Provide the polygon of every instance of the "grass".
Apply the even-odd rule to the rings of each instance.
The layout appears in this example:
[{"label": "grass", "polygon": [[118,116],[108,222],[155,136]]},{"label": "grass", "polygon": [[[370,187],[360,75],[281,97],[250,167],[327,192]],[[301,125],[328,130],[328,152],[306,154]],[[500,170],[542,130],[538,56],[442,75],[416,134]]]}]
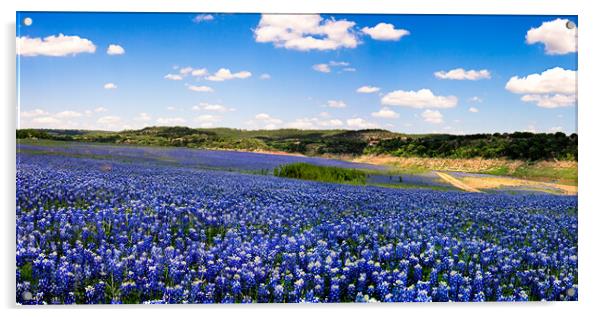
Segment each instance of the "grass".
[{"label": "grass", "polygon": [[327,182],[349,184],[362,185],[366,184],[367,174],[363,171],[354,169],[326,166],[319,166],[306,163],[294,163],[278,166],[274,171],[274,175],[280,177]]}]

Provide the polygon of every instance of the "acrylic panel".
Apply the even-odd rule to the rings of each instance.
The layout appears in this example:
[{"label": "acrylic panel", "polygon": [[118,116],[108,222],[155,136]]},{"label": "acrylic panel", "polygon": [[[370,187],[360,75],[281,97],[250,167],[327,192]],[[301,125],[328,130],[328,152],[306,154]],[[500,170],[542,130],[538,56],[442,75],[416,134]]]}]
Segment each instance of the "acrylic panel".
[{"label": "acrylic panel", "polygon": [[409,302],[570,301],[578,300],[577,219],[577,16],[342,14],[294,14],[18,12],[16,41],[18,90],[16,202],[16,303],[26,305],[57,304],[137,304]]}]

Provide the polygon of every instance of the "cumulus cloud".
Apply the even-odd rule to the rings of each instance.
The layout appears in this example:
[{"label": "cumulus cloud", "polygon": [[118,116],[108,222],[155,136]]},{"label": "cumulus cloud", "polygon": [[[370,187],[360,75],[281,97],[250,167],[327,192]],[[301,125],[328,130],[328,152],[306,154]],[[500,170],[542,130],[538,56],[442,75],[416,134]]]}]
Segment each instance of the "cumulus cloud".
[{"label": "cumulus cloud", "polygon": [[168,74],[164,76],[165,79],[172,80],[182,80],[183,78],[182,76],[175,74]]},{"label": "cumulus cloud", "polygon": [[282,120],[275,118],[270,115],[266,113],[259,113],[261,114],[257,114],[254,118],[257,120],[275,124],[279,124],[282,123]]},{"label": "cumulus cloud", "polygon": [[355,68],[351,67],[346,67],[350,65],[350,63],[342,61],[331,61],[327,63],[316,64],[311,67],[316,71],[324,73],[330,73],[332,70],[332,68],[338,68],[342,70],[340,71],[347,72],[355,72],[356,70]]},{"label": "cumulus cloud", "polygon": [[345,102],[344,102],[340,100],[328,100],[327,102],[327,106],[333,108],[345,108],[346,106]]},{"label": "cumulus cloud", "polygon": [[576,95],[550,94],[546,94],[542,95],[525,95],[521,97],[521,101],[528,102],[536,103],[539,107],[548,108],[553,108],[566,107],[575,105],[576,99]]},{"label": "cumulus cloud", "polygon": [[212,92],[214,91],[211,87],[202,85],[197,86],[195,85],[189,85],[187,84],[188,89],[197,92]]},{"label": "cumulus cloud", "polygon": [[577,27],[571,28],[568,27],[569,23],[574,23],[566,19],[561,19],[559,18],[552,21],[543,22],[539,27],[530,29],[526,35],[526,43],[531,44],[540,43],[544,44],[545,53],[549,55],[560,55],[577,52]]},{"label": "cumulus cloud", "polygon": [[37,108],[29,111],[21,111],[19,114],[21,118],[30,118],[44,116],[48,115],[49,113],[42,109]]},{"label": "cumulus cloud", "polygon": [[230,108],[223,105],[218,104],[200,103],[201,104],[192,107],[192,110],[197,111],[204,110],[208,111],[221,112],[230,112],[235,110],[234,108]]},{"label": "cumulus cloud", "polygon": [[272,43],[276,47],[294,50],[304,51],[315,50],[333,50],[341,48],[355,48],[359,42],[353,30],[355,23],[350,21],[330,19],[325,19],[318,15],[277,15],[263,14],[258,25],[254,31],[255,38],[256,42],[263,43]]},{"label": "cumulus cloud", "polygon": [[561,126],[554,126],[556,127],[552,127],[548,130],[553,133],[558,132],[564,132],[564,128]]},{"label": "cumulus cloud", "polygon": [[200,23],[214,20],[214,16],[210,14],[198,14],[200,15],[196,15],[192,20],[193,22],[198,24]]},{"label": "cumulus cloud", "polygon": [[97,113],[107,112],[108,110],[107,108],[100,106],[102,107],[96,107],[93,111]]},{"label": "cumulus cloud", "polygon": [[470,98],[469,101],[473,102],[482,103],[483,101],[483,99],[477,96],[474,96]]},{"label": "cumulus cloud", "polygon": [[348,119],[346,121],[347,126],[353,129],[367,129],[378,128],[378,125],[374,123],[366,121],[365,119],[357,117],[358,118],[354,118]]},{"label": "cumulus cloud", "polygon": [[191,71],[191,75],[194,76],[198,77],[205,76],[208,72],[206,68],[201,68],[199,69],[194,69]]},{"label": "cumulus cloud", "polygon": [[66,111],[59,112],[54,115],[55,118],[64,119],[77,118],[82,116],[82,114],[78,112],[68,110]]},{"label": "cumulus cloud", "polygon": [[395,29],[394,25],[387,23],[380,23],[373,27],[366,27],[362,28],[362,32],[370,36],[373,40],[390,41],[398,41],[402,37],[410,34],[410,32],[406,30],[402,29]]},{"label": "cumulus cloud", "polygon": [[17,55],[28,56],[50,56],[55,57],[72,55],[76,55],[82,53],[95,53],[96,47],[92,41],[78,36],[69,36],[60,34],[58,35],[53,35],[43,38],[17,37],[16,39]]},{"label": "cumulus cloud", "polygon": [[179,71],[180,74],[185,76],[191,73],[194,69],[191,67],[182,67],[184,68],[180,68]]},{"label": "cumulus cloud", "polygon": [[107,83],[103,85],[104,89],[108,89],[108,90],[112,89],[116,89],[117,87],[118,86],[113,83]]},{"label": "cumulus cloud", "polygon": [[178,125],[185,124],[186,122],[186,120],[180,117],[160,117],[156,119],[156,123],[160,125]]},{"label": "cumulus cloud", "polygon": [[458,68],[448,71],[439,71],[434,73],[435,77],[440,79],[459,80],[471,80],[490,79],[491,77],[490,73],[487,69],[477,70],[465,70],[462,68]]},{"label": "cumulus cloud", "polygon": [[222,81],[234,79],[244,79],[248,78],[252,76],[252,73],[247,71],[242,71],[234,73],[232,73],[229,69],[223,68],[221,68],[211,76],[206,77],[207,80],[214,81]]},{"label": "cumulus cloud", "polygon": [[370,93],[374,93],[380,91],[380,89],[379,87],[369,86],[362,86],[357,89],[356,92],[361,93],[366,93],[366,94]]},{"label": "cumulus cloud", "polygon": [[123,47],[119,45],[115,44],[110,44],[107,49],[106,53],[109,55],[121,55],[125,54],[125,51]]},{"label": "cumulus cloud", "polygon": [[121,118],[117,116],[104,116],[97,119],[97,123],[104,125],[112,125],[117,124],[121,122]]},{"label": "cumulus cloud", "polygon": [[423,112],[422,112],[421,116],[424,120],[424,121],[429,123],[438,124],[443,122],[443,116],[439,111],[435,110],[435,111],[427,109]]},{"label": "cumulus cloud", "polygon": [[262,80],[267,80],[271,79],[271,76],[269,74],[265,73],[263,74],[261,74],[259,78]]},{"label": "cumulus cloud", "polygon": [[320,129],[329,128],[336,128],[340,127],[344,125],[343,121],[337,119],[333,119],[323,120],[313,117],[315,118],[300,118],[293,121],[285,124],[285,127],[289,128],[302,129],[315,129],[322,128]]},{"label": "cumulus cloud", "polygon": [[256,128],[259,128],[269,130],[276,129],[279,125],[283,123],[282,119],[276,118],[266,113],[260,113],[256,115],[255,115],[253,119],[246,122],[246,124],[250,125]]},{"label": "cumulus cloud", "polygon": [[388,93],[382,97],[381,102],[384,105],[403,106],[417,108],[451,108],[457,106],[457,97],[453,96],[435,96],[432,91],[428,89],[421,89],[417,91],[407,91],[399,90]]},{"label": "cumulus cloud", "polygon": [[213,127],[215,123],[219,122],[221,118],[221,117],[213,115],[208,114],[204,114],[199,116],[195,118],[195,121],[199,123],[201,127],[206,128]]},{"label": "cumulus cloud", "polygon": [[506,89],[511,92],[517,94],[523,94],[521,101],[536,103],[539,107],[548,108],[552,108],[572,106],[576,104],[576,99],[577,71],[563,69],[559,67],[546,70],[540,74],[532,74],[525,77],[514,76],[506,83]]},{"label": "cumulus cloud", "polygon": [[399,118],[399,114],[387,107],[384,107],[377,112],[372,112],[371,114],[373,117],[382,118],[388,119]]},{"label": "cumulus cloud", "polygon": [[467,110],[469,110],[469,112],[475,113],[479,112],[479,109],[475,107],[471,107]]},{"label": "cumulus cloud", "polygon": [[324,73],[330,73],[331,71],[330,66],[327,64],[316,64],[311,67],[316,71]]},{"label": "cumulus cloud", "polygon": [[135,121],[142,122],[147,122],[153,119],[152,118],[148,113],[142,112],[141,112],[134,118]]},{"label": "cumulus cloud", "polygon": [[506,89],[517,94],[540,94],[553,93],[572,94],[576,93],[577,77],[577,71],[562,69],[564,68],[556,67],[555,68],[549,69],[539,74],[531,74],[525,77],[514,76],[506,83]]},{"label": "cumulus cloud", "polygon": [[32,120],[33,123],[45,125],[48,124],[57,124],[61,122],[59,119],[49,116],[45,116],[41,117],[37,117]]}]

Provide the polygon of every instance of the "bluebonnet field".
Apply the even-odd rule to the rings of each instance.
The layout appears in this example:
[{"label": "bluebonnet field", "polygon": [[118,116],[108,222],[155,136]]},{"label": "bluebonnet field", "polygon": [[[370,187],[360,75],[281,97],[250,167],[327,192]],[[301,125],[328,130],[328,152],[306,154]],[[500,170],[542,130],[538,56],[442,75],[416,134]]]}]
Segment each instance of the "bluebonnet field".
[{"label": "bluebonnet field", "polygon": [[[17,154],[17,191],[16,302],[24,304],[119,303],[194,303],[470,301],[578,300],[577,249],[577,198],[573,196],[485,194],[417,189],[401,189],[321,183],[201,168],[189,162],[191,149],[167,157],[186,164],[166,164],[151,160],[137,162],[112,158],[72,156],[22,151]],[[246,156],[239,167],[264,166],[266,157]],[[214,162],[231,164],[232,152],[222,152]],[[91,153],[99,149],[89,146]]]}]

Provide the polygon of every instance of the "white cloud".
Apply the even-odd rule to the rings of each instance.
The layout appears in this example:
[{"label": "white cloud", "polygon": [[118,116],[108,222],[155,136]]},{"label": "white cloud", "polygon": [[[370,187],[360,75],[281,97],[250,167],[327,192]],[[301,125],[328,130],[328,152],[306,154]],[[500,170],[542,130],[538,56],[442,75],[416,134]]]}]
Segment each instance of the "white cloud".
[{"label": "white cloud", "polygon": [[194,76],[198,77],[205,76],[208,72],[206,68],[201,68],[199,69],[195,69],[191,71],[191,75]]},{"label": "white cloud", "polygon": [[36,109],[29,111],[21,111],[19,114],[21,118],[30,118],[44,116],[48,115],[49,113],[42,109],[36,108],[38,109]]},{"label": "white cloud", "polygon": [[320,111],[319,116],[324,117],[328,117],[331,115],[327,112],[321,112]]},{"label": "white cloud", "polygon": [[576,94],[577,76],[577,71],[562,69],[564,68],[557,67],[549,69],[539,74],[531,74],[525,77],[513,76],[506,84],[505,88],[511,92],[518,94],[546,94],[551,93],[572,94]]},{"label": "white cloud", "polygon": [[68,36],[61,34],[57,36],[53,35],[43,38],[17,37],[16,39],[17,55],[28,56],[51,56],[56,57],[61,56],[76,55],[82,53],[95,53],[96,47],[92,41],[78,36]]},{"label": "white cloud", "polygon": [[269,74],[265,73],[263,74],[261,74],[259,78],[262,80],[267,80],[271,79],[271,76]]},{"label": "white cloud", "polygon": [[197,92],[212,92],[214,91],[211,87],[202,85],[198,86],[193,85],[189,85],[187,84],[188,89]]},{"label": "white cloud", "polygon": [[301,129],[334,128],[340,127],[344,125],[343,121],[336,119],[322,120],[315,118],[299,118],[294,121],[286,123],[284,127],[290,128]]},{"label": "white cloud", "polygon": [[108,110],[107,108],[100,106],[102,107],[98,107],[94,109],[94,112],[98,113],[107,112]]},{"label": "white cloud", "polygon": [[330,73],[331,71],[331,70],[328,64],[316,64],[311,67],[316,71],[324,73]]},{"label": "white cloud", "polygon": [[282,123],[282,120],[278,119],[273,117],[268,114],[264,113],[260,113],[255,116],[255,119],[271,123],[278,124]]},{"label": "white cloud", "polygon": [[235,111],[235,109],[233,108],[229,108],[223,105],[217,104],[201,103],[197,106],[193,106],[191,110],[197,111],[204,110],[208,111],[221,112],[228,112]]},{"label": "white cloud", "polygon": [[60,120],[53,117],[46,116],[44,117],[37,117],[32,120],[33,123],[42,124],[57,124],[61,122]]},{"label": "white cloud", "polygon": [[183,67],[185,68],[180,68],[179,71],[180,74],[185,76],[186,75],[187,75],[193,71],[194,69],[191,67]]},{"label": "white cloud", "polygon": [[356,70],[356,68],[350,67],[346,67],[342,69],[342,71],[347,72],[355,72]]},{"label": "white cloud", "polygon": [[435,77],[440,79],[461,80],[471,80],[490,79],[491,77],[490,73],[487,69],[477,70],[465,70],[462,68],[458,68],[448,71],[439,71],[434,73]]},{"label": "white cloud", "polygon": [[546,94],[540,95],[534,94],[532,95],[525,95],[521,97],[521,100],[525,102],[531,102],[535,103],[540,107],[547,108],[551,108],[566,107],[575,105],[576,101],[576,95],[552,94]]},{"label": "white cloud", "polygon": [[362,86],[357,89],[356,92],[361,93],[374,93],[380,91],[380,89],[379,87],[369,86]]},{"label": "white cloud", "polygon": [[97,119],[97,123],[104,125],[112,125],[117,124],[121,122],[121,118],[117,116],[104,116]]},{"label": "white cloud", "polygon": [[545,53],[549,55],[559,55],[577,52],[577,27],[570,29],[567,25],[571,22],[567,19],[561,19],[559,18],[555,20],[544,22],[537,28],[531,28],[526,35],[526,40],[527,44],[544,43]]},{"label": "white cloud", "polygon": [[275,118],[270,115],[266,113],[260,113],[254,116],[254,120],[249,121],[246,123],[256,127],[259,126],[263,129],[270,130],[275,129],[284,122],[281,119]]},{"label": "white cloud", "polygon": [[553,133],[558,132],[564,132],[564,128],[561,126],[554,126],[556,127],[552,127],[548,130]]},{"label": "white cloud", "polygon": [[343,101],[339,100],[328,100],[327,102],[327,106],[333,108],[345,108],[346,106],[346,105]]},{"label": "white cloud", "polygon": [[139,113],[137,117],[134,118],[135,121],[144,122],[150,121],[153,118],[147,113],[141,112],[143,113]]},{"label": "white cloud", "polygon": [[346,122],[347,126],[353,129],[365,129],[378,128],[378,125],[374,123],[369,122],[362,118],[357,117],[359,118],[355,118],[347,119]]},{"label": "white cloud", "polygon": [[242,71],[234,73],[233,73],[228,69],[224,68],[220,68],[217,72],[210,76],[206,77],[207,80],[214,81],[221,81],[235,79],[244,79],[248,78],[252,76],[252,73],[247,71]]},{"label": "white cloud", "polygon": [[575,105],[577,98],[576,94],[577,72],[556,67],[545,71],[540,74],[532,74],[525,77],[514,76],[506,83],[506,89],[517,94],[523,94],[521,100],[525,102],[531,102],[536,103],[539,107],[550,108],[565,107]]},{"label": "white cloud", "polygon": [[118,86],[113,83],[107,83],[103,85],[104,89],[108,89],[108,90],[112,89],[116,89],[117,87]]},{"label": "white cloud", "polygon": [[186,122],[186,120],[182,118],[178,117],[160,117],[156,119],[156,123],[160,125],[178,125],[185,124]]},{"label": "white cloud", "polygon": [[214,16],[210,14],[199,14],[194,17],[192,21],[197,24],[203,22],[211,21],[214,20]]},{"label": "white cloud", "polygon": [[67,110],[69,111],[64,111],[56,113],[54,116],[55,118],[62,119],[77,118],[82,116],[82,114],[78,112]]},{"label": "white cloud", "polygon": [[168,74],[164,76],[165,79],[172,80],[182,80],[183,78],[182,76],[175,74]]},{"label": "white cloud", "polygon": [[381,99],[381,103],[385,105],[404,106],[416,108],[451,108],[457,106],[457,97],[453,96],[435,96],[430,89],[421,89],[417,91],[407,91],[399,90],[388,93]]},{"label": "white cloud", "polygon": [[218,116],[206,114],[205,115],[201,115],[195,118],[195,121],[199,122],[201,127],[206,128],[213,127],[215,123],[220,121],[221,118]]},{"label": "white cloud", "polygon": [[469,112],[475,113],[479,112],[479,109],[475,107],[470,107],[469,110]]},{"label": "white cloud", "polygon": [[173,106],[169,106],[165,108],[169,111],[176,111],[177,109],[177,108]]},{"label": "white cloud", "polygon": [[115,44],[110,44],[107,49],[106,53],[109,55],[121,55],[125,54],[125,51],[123,47],[119,45]]},{"label": "white cloud", "polygon": [[399,118],[399,114],[387,107],[384,107],[377,112],[372,112],[371,114],[373,117],[390,119],[397,118]]},{"label": "white cloud", "polygon": [[341,48],[355,48],[359,43],[353,30],[354,22],[344,20],[324,19],[319,15],[278,15],[263,14],[257,27],[254,31],[256,42],[265,43],[273,43],[275,47],[283,48],[302,51],[317,50],[333,50]]},{"label": "white cloud", "polygon": [[424,121],[429,123],[438,124],[443,122],[443,116],[440,112],[435,110],[435,111],[427,109],[423,112],[422,112],[421,116],[424,120]]},{"label": "white cloud", "polygon": [[339,67],[348,66],[351,65],[347,62],[341,61],[330,61],[329,64],[330,66]]},{"label": "white cloud", "polygon": [[323,126],[339,127],[343,125],[343,123],[341,120],[337,119],[331,119],[329,120],[322,121],[319,123]]},{"label": "white cloud", "polygon": [[372,39],[376,40],[391,41],[397,41],[402,37],[410,34],[410,32],[406,30],[402,29],[395,29],[394,25],[387,23],[380,23],[375,26],[370,28],[371,27],[366,27],[362,28],[362,32],[369,35]]},{"label": "white cloud", "polygon": [[474,102],[482,103],[483,101],[483,99],[477,96],[474,96],[470,98],[469,101]]}]

